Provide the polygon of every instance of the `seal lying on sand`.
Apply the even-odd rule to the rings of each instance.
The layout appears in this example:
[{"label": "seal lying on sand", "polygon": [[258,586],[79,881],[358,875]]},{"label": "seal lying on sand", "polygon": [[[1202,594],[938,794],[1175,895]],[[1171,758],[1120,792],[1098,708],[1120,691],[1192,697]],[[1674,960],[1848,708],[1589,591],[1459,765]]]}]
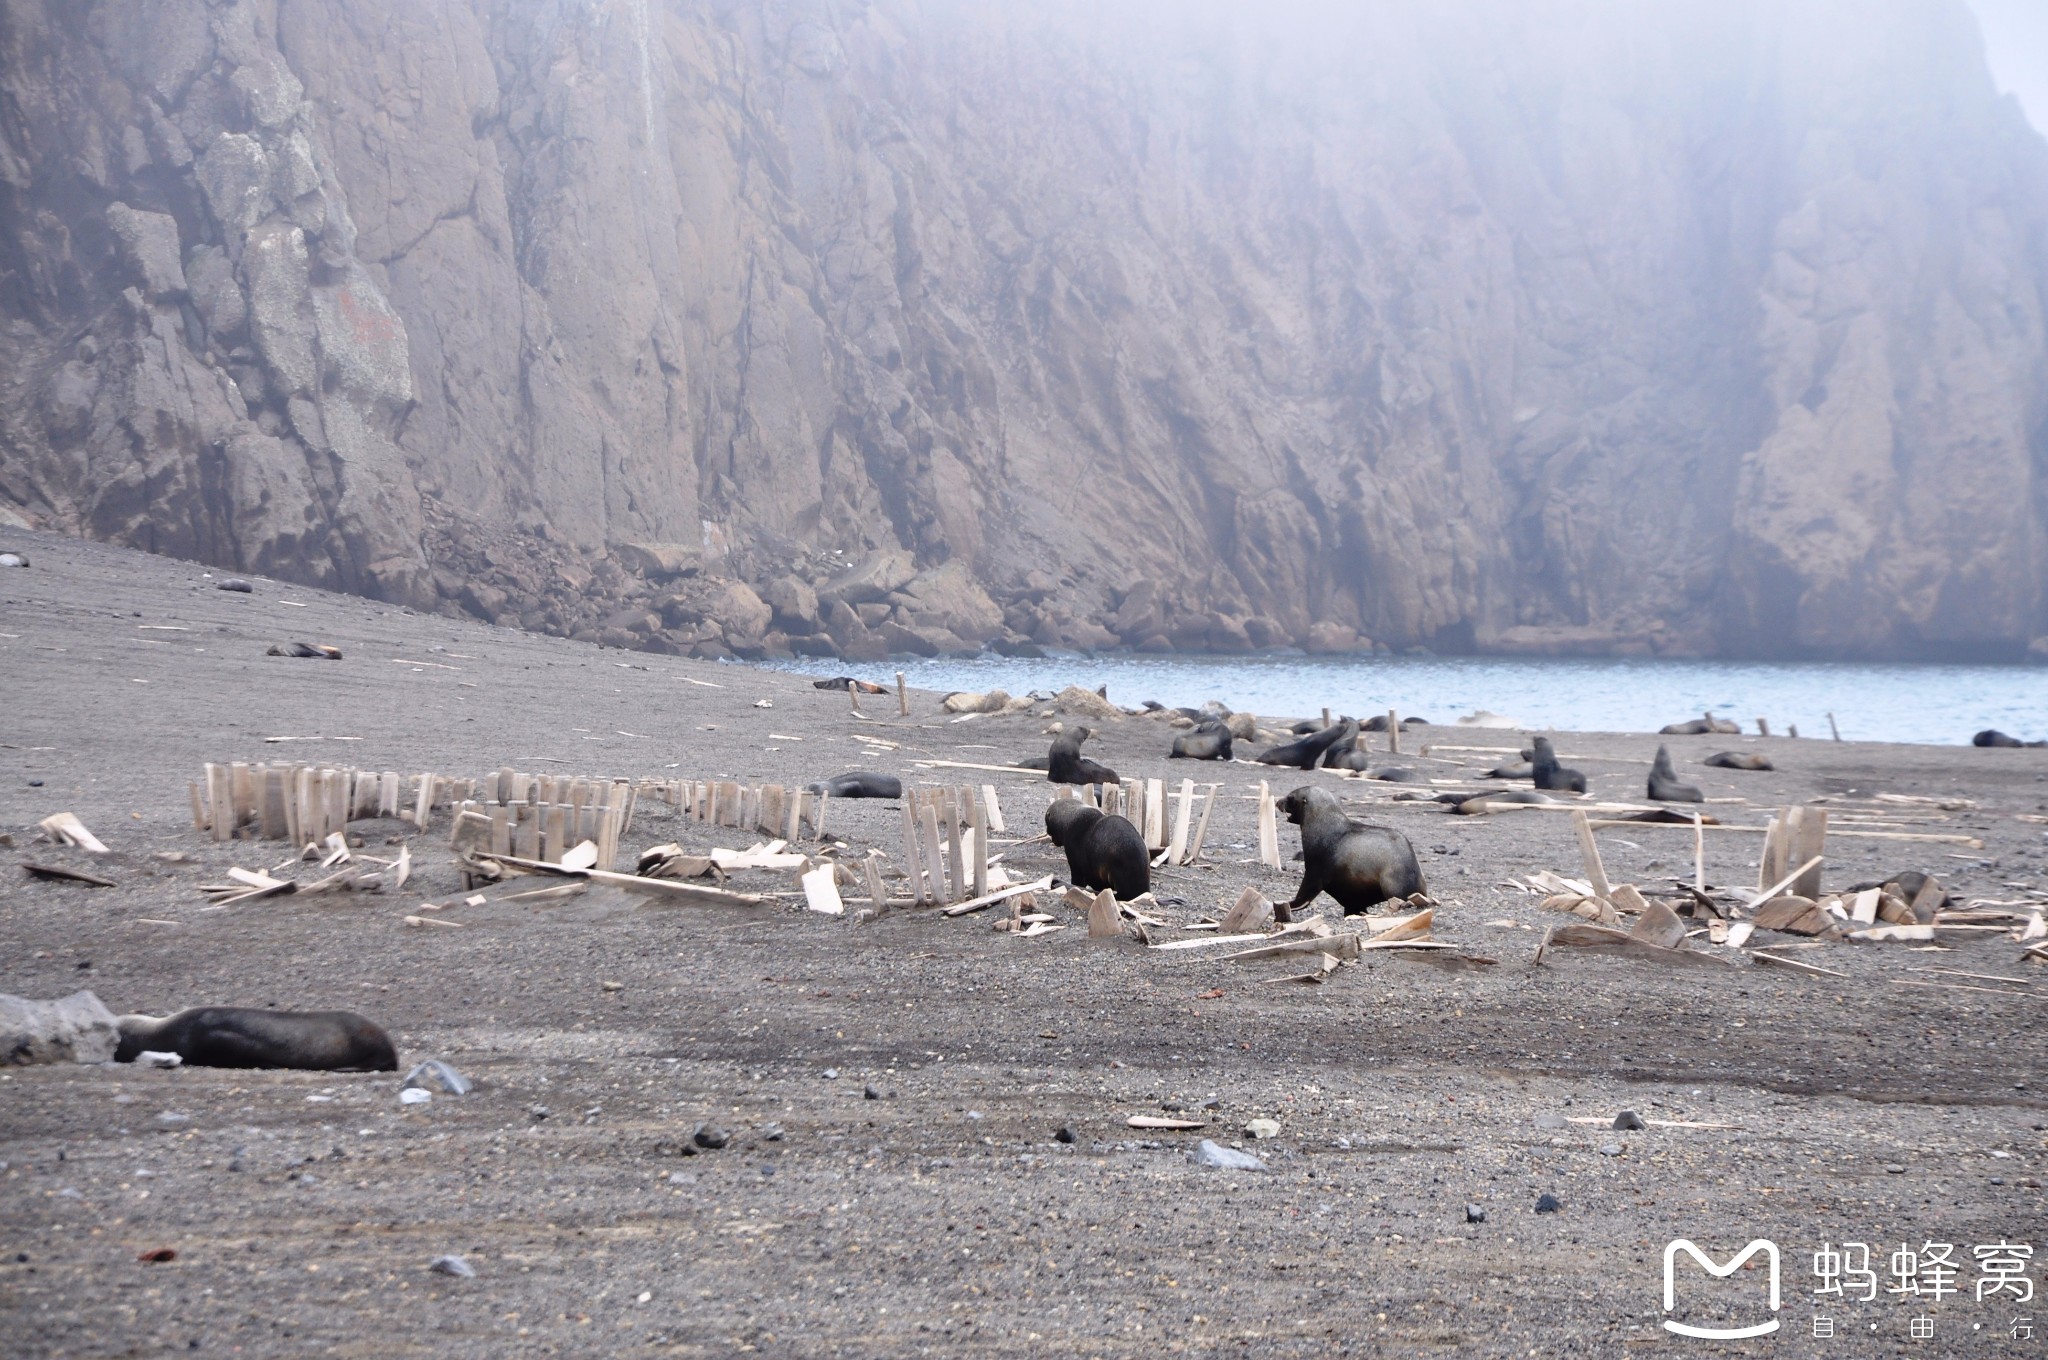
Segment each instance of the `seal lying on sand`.
[{"label": "seal lying on sand", "polygon": [[1559,765],[1554,748],[1547,737],[1538,736],[1534,739],[1531,762],[1534,785],[1538,790],[1559,791],[1567,790],[1582,794],[1587,791],[1587,781],[1582,772]]},{"label": "seal lying on sand", "polygon": [[1994,729],[1986,729],[1975,734],[1972,739],[1972,744],[1977,747],[1991,747],[2008,748],[2031,747],[2035,748],[2048,747],[2048,741],[2024,741]]},{"label": "seal lying on sand", "polygon": [[1142,835],[1132,822],[1121,816],[1107,815],[1074,799],[1054,799],[1045,812],[1046,831],[1053,844],[1065,850],[1073,883],[1089,889],[1110,888],[1120,901],[1129,901],[1149,891],[1150,859]]},{"label": "seal lying on sand", "polygon": [[1080,755],[1081,744],[1094,734],[1088,727],[1076,727],[1064,731],[1054,738],[1048,754],[1048,779],[1053,782],[1077,785],[1121,783],[1119,776],[1111,769]]},{"label": "seal lying on sand", "polygon": [[1700,788],[1678,782],[1667,748],[1660,744],[1648,777],[1647,790],[1650,800],[1672,802],[1705,802]]},{"label": "seal lying on sand", "polygon": [[809,792],[844,798],[900,799],[902,795],[901,781],[897,776],[864,771],[854,771],[806,786]]},{"label": "seal lying on sand", "polygon": [[1727,752],[1722,752],[1711,756],[1702,761],[1705,766],[1731,769],[1757,771],[1771,771],[1775,768],[1772,762],[1765,757],[1757,755]]},{"label": "seal lying on sand", "polygon": [[1526,790],[1509,790],[1473,795],[1443,795],[1440,800],[1454,803],[1456,812],[1466,815],[1482,815],[1492,811],[1497,806],[1507,804],[1549,804],[1559,801],[1544,793],[1530,789]]},{"label": "seal lying on sand", "polygon": [[289,644],[273,645],[268,650],[266,655],[306,659],[344,659],[340,649],[331,645],[294,642]]},{"label": "seal lying on sand", "polygon": [[1425,890],[1423,875],[1410,842],[1396,830],[1352,822],[1334,796],[1321,788],[1302,786],[1282,797],[1277,805],[1289,821],[1301,827],[1304,872],[1300,887],[1291,902],[1275,906],[1275,918],[1282,923],[1291,921],[1293,908],[1303,907],[1326,891],[1348,915],[1366,912],[1382,901],[1401,899]]},{"label": "seal lying on sand", "polygon": [[881,684],[859,680],[853,677],[842,676],[813,681],[815,689],[844,691],[850,689],[863,694],[879,695],[888,692]]},{"label": "seal lying on sand", "polygon": [[1256,757],[1257,762],[1313,770],[1329,750],[1341,744],[1355,742],[1359,727],[1355,720],[1345,719],[1337,723],[1291,742],[1269,748]]},{"label": "seal lying on sand", "polygon": [[1739,734],[1741,730],[1739,725],[1731,721],[1716,719],[1710,713],[1700,718],[1667,725],[1659,730],[1659,735]]},{"label": "seal lying on sand", "polygon": [[115,1055],[116,1062],[133,1062],[144,1050],[179,1054],[186,1065],[234,1068],[278,1068],[339,1071],[389,1071],[397,1069],[396,1049],[386,1032],[368,1019],[348,1011],[296,1012],[239,1007],[199,1007],[161,1019],[144,1015],[123,1015],[118,1021],[121,1037]]},{"label": "seal lying on sand", "polygon": [[1205,719],[1193,731],[1176,736],[1168,757],[1228,761],[1233,759],[1233,737],[1228,727],[1221,720]]}]

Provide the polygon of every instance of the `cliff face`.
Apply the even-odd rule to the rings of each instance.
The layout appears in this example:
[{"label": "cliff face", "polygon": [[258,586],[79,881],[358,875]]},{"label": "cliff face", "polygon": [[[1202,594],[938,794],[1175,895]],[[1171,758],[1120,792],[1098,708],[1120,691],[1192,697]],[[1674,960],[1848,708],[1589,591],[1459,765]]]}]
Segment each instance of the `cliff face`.
[{"label": "cliff face", "polygon": [[875,655],[988,641],[1224,649],[1283,644],[1822,654],[2017,654],[2048,629],[2048,147],[1992,89],[1963,0],[1454,0],[1428,5],[1019,0],[0,0],[0,513],[165,552],[628,645]]}]

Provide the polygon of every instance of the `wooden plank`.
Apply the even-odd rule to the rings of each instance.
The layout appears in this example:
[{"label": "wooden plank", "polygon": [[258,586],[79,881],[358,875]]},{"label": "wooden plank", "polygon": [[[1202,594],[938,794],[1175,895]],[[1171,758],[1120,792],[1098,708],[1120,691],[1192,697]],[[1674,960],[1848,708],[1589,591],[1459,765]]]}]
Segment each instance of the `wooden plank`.
[{"label": "wooden plank", "polygon": [[1102,888],[1093,898],[1089,911],[1089,939],[1120,938],[1124,931],[1114,891]]},{"label": "wooden plank", "polygon": [[1166,847],[1166,863],[1170,865],[1179,863],[1185,854],[1188,841],[1194,796],[1194,781],[1183,777],[1177,794],[1172,835]]},{"label": "wooden plank", "polygon": [[836,885],[836,871],[833,865],[827,864],[801,875],[799,882],[805,895],[807,910],[832,915],[844,915],[844,906]]},{"label": "wooden plank", "polygon": [[983,910],[994,904],[1025,895],[1049,890],[1053,880],[1051,874],[1032,882],[1009,886],[945,908],[941,915],[955,917]]},{"label": "wooden plank", "polygon": [[898,704],[899,716],[906,717],[910,715],[904,672],[898,671],[895,675]]},{"label": "wooden plank", "polygon": [[1028,768],[934,759],[914,761],[919,768],[959,769],[1020,774],[1040,779],[1046,778],[1046,771]]},{"label": "wooden plank", "polygon": [[1202,813],[1193,838],[1182,862],[1192,866],[1199,860],[1205,841],[1206,833],[1217,795],[1220,786],[1211,784],[1204,799]]},{"label": "wooden plank", "polygon": [[1816,898],[1821,897],[1821,885],[1829,812],[1824,807],[1805,807],[1798,810],[1801,818],[1790,854],[1792,859],[1807,865],[1793,882],[1790,890],[1795,894]]},{"label": "wooden plank", "polygon": [[1631,937],[1663,948],[1677,948],[1683,945],[1688,930],[1685,925],[1663,902],[1649,902],[1630,933]]},{"label": "wooden plank", "polygon": [[1006,834],[1006,828],[995,785],[985,784],[980,787],[986,816],[986,824],[991,833],[997,835]]},{"label": "wooden plank", "polygon": [[1278,845],[1276,807],[1267,780],[1261,780],[1259,785],[1257,815],[1257,830],[1260,863],[1265,867],[1277,870],[1283,868]]},{"label": "wooden plank", "polygon": [[988,838],[982,805],[971,788],[962,791],[969,813],[969,831],[971,838],[972,887],[970,897],[978,899],[988,893],[988,873],[989,867]]},{"label": "wooden plank", "polygon": [[911,900],[915,902],[926,900],[921,884],[923,870],[918,831],[914,791],[907,791],[900,805],[903,823],[904,849],[904,862],[908,875]]},{"label": "wooden plank", "polygon": [[1249,934],[1266,930],[1274,922],[1274,904],[1255,888],[1248,887],[1243,890],[1235,903],[1222,918],[1217,927],[1219,935]]},{"label": "wooden plank", "polygon": [[206,831],[210,830],[198,784],[195,780],[187,782],[195,831]]},{"label": "wooden plank", "polygon": [[1145,840],[1148,851],[1155,854],[1167,847],[1167,824],[1165,804],[1165,780],[1147,778],[1143,784],[1143,811]]},{"label": "wooden plank", "polygon": [[1804,874],[1807,870],[1816,866],[1820,861],[1816,860],[1802,864],[1769,883],[1749,905],[1753,908],[1786,892],[1793,882]]},{"label": "wooden plank", "polygon": [[[413,818],[416,828],[423,832],[429,828],[434,792],[435,775],[423,772],[418,778],[417,795]],[[301,837],[311,839],[309,828],[301,827]]]},{"label": "wooden plank", "polygon": [[1607,879],[1596,842],[1586,812],[1574,811],[1573,820],[1589,882],[1596,897],[1609,898],[1612,890]]},{"label": "wooden plank", "polygon": [[822,791],[805,795],[810,801],[813,837],[821,842],[828,839],[825,829],[825,811],[829,795]]},{"label": "wooden plank", "polygon": [[950,900],[947,896],[943,853],[936,810],[930,799],[920,798],[918,817],[921,847],[924,854],[924,864],[928,877],[927,889],[924,900],[941,905]]},{"label": "wooden plank", "polygon": [[1388,752],[1397,756],[1400,752],[1400,727],[1398,715],[1395,710],[1389,709],[1387,715]]},{"label": "wooden plank", "polygon": [[880,853],[869,853],[864,862],[865,875],[872,912],[877,917],[883,914],[889,906],[889,900],[880,870]]},{"label": "wooden plank", "polygon": [[212,836],[216,842],[225,842],[232,834],[232,806],[227,771],[220,765],[207,763],[205,769]]},{"label": "wooden plank", "polygon": [[1694,950],[1661,948],[1636,939],[1626,932],[1589,923],[1573,923],[1551,927],[1537,951],[1536,962],[1542,962],[1556,945],[1617,953],[1640,959],[1683,966],[1731,967],[1733,963],[1726,956]]},{"label": "wooden plank", "polygon": [[1846,978],[1847,974],[1802,961],[1784,957],[1762,950],[1752,950],[1748,956],[1758,963],[1765,964],[1811,976]]},{"label": "wooden plank", "polygon": [[946,841],[949,895],[943,900],[951,902],[964,899],[972,895],[966,891],[966,864],[958,806],[951,789],[935,791],[943,823]]},{"label": "wooden plank", "polygon": [[1882,888],[1873,888],[1860,891],[1855,895],[1849,915],[1852,922],[1861,925],[1875,925],[1879,902],[1882,895]]}]

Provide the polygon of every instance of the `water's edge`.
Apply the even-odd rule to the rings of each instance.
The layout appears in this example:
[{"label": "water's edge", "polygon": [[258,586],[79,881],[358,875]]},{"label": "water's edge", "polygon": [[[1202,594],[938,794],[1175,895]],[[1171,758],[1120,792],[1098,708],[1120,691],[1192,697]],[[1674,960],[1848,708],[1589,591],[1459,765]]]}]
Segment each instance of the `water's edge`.
[{"label": "water's edge", "polygon": [[1276,717],[1316,716],[1323,707],[1358,717],[1394,710],[1445,725],[1478,709],[1503,715],[1530,729],[1644,732],[1712,710],[1754,734],[1759,716],[1780,736],[1795,726],[1802,737],[1829,737],[1831,712],[1844,739],[1966,745],[1979,729],[1995,728],[2029,740],[2048,736],[2048,670],[2027,664],[1764,662],[1623,658],[1552,658],[1258,655],[1234,657],[1139,656],[904,658],[870,665],[818,659],[773,664],[774,669],[817,676],[852,674],[881,680],[900,670],[913,686],[941,691],[1002,689],[1014,695],[1078,685],[1093,689],[1107,685],[1111,700],[1130,707],[1150,699],[1175,707],[1219,700],[1230,707]]}]

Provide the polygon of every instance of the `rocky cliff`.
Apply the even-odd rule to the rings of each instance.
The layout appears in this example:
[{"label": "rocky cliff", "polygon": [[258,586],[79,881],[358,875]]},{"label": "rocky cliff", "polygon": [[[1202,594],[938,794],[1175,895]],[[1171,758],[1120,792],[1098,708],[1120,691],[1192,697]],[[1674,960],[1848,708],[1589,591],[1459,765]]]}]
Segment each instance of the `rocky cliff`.
[{"label": "rocky cliff", "polygon": [[1855,655],[2015,655],[2048,629],[2048,146],[1993,89],[1963,0],[1445,0],[1427,5],[1121,0],[0,0],[0,515],[403,602],[658,649],[854,655],[1006,643],[1228,650],[1277,645]]}]

